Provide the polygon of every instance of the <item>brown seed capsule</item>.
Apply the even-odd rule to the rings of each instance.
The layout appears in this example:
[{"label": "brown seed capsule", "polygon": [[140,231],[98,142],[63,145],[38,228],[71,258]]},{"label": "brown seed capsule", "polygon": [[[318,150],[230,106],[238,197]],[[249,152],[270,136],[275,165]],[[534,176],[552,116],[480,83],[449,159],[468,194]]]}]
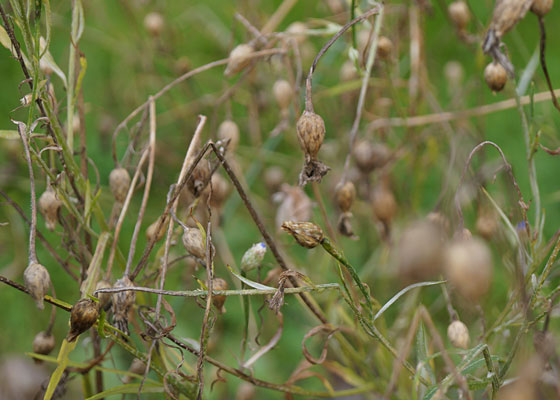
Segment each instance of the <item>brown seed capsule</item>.
[{"label": "brown seed capsule", "polygon": [[[33,341],[32,346],[33,352],[39,354],[44,355],[49,355],[54,348],[56,344],[54,335],[52,333],[48,333],[44,331],[40,331],[35,337]],[[40,360],[36,360],[36,362],[40,362]]]},{"label": "brown seed capsule", "polygon": [[492,276],[492,259],[490,250],[484,241],[476,238],[469,239],[457,239],[447,248],[445,256],[445,266],[446,274],[450,282],[462,296],[471,301],[477,301],[488,292],[491,284]]},{"label": "brown seed capsule", "polygon": [[382,222],[388,226],[396,213],[397,209],[397,204],[394,196],[388,184],[381,182],[375,186],[372,192],[372,205],[373,211],[378,220]]},{"label": "brown seed capsule", "polygon": [[228,152],[234,152],[239,144],[240,138],[240,132],[237,124],[230,120],[224,120],[220,125],[218,129],[218,139],[224,141],[229,139]]},{"label": "brown seed capsule", "polygon": [[338,207],[342,212],[348,212],[351,208],[354,201],[356,197],[356,189],[354,185],[351,181],[347,181],[343,182],[340,182],[337,186],[335,194],[335,200]]},{"label": "brown seed capsule", "polygon": [[[134,291],[128,290],[127,291],[117,292],[113,294],[113,321],[116,327],[126,334],[129,335],[128,320],[129,313],[135,301],[136,296]],[[113,287],[116,288],[126,288],[133,287],[134,285],[127,275],[116,281]]]},{"label": "brown seed capsule", "polygon": [[[217,310],[221,313],[224,313],[226,310],[224,306],[227,296],[223,295],[212,295],[212,301]],[[224,290],[228,290],[228,284],[224,279],[220,278],[214,278],[213,281],[213,290],[218,290],[222,291]]]},{"label": "brown seed capsule", "polygon": [[304,111],[297,123],[296,128],[299,141],[301,147],[304,151],[307,157],[311,159],[316,159],[319,150],[323,142],[325,135],[325,125],[323,119],[316,113],[309,111]]},{"label": "brown seed capsule", "polygon": [[168,225],[164,222],[161,226],[158,232],[157,227],[161,219],[161,217],[160,217],[149,226],[146,230],[146,237],[149,242],[153,242],[151,241],[157,242],[161,240],[164,236],[166,232],[166,225]]},{"label": "brown seed capsule", "polygon": [[450,18],[456,26],[458,30],[464,30],[467,26],[470,21],[471,16],[470,11],[467,4],[464,1],[460,0],[459,1],[455,1],[451,3],[448,7],[448,13]]},{"label": "brown seed capsule", "polygon": [[481,210],[478,215],[476,222],[476,229],[479,234],[485,239],[490,240],[494,236],[497,231],[498,227],[498,220],[496,215],[493,211],[489,210]]},{"label": "brown seed capsule", "polygon": [[385,36],[380,36],[378,40],[377,51],[377,53],[380,59],[384,60],[388,60],[390,58],[393,51],[393,44],[391,40],[387,37]]},{"label": "brown seed capsule", "polygon": [[199,197],[206,188],[211,175],[210,167],[206,161],[203,160],[197,164],[193,171],[191,176],[187,182],[187,188],[195,197]]},{"label": "brown seed capsule", "polygon": [[265,184],[270,192],[274,193],[278,191],[280,187],[285,181],[285,175],[283,169],[279,167],[274,166],[267,168],[264,172],[264,180]]},{"label": "brown seed capsule", "polygon": [[305,24],[301,22],[297,21],[289,25],[286,31],[289,37],[294,38],[298,44],[302,44],[306,39],[306,34],[307,28]]},{"label": "brown seed capsule", "polygon": [[285,80],[277,80],[273,86],[273,92],[275,99],[277,103],[281,109],[287,109],[292,101],[293,95],[293,89],[289,82]]},{"label": "brown seed capsule", "polygon": [[44,308],[43,299],[51,283],[49,274],[46,268],[42,265],[36,262],[31,262],[24,272],[24,280],[25,286],[29,291],[31,295],[34,299],[38,308],[42,310]]},{"label": "brown seed capsule", "polygon": [[183,234],[182,239],[183,244],[186,250],[192,255],[202,260],[206,260],[206,250],[203,241],[202,234],[198,228],[192,228],[186,227]]},{"label": "brown seed capsule", "polygon": [[99,316],[99,312],[100,304],[88,298],[79,300],[71,309],[71,327],[66,339],[70,342],[74,341],[79,335],[88,330],[95,324]]},{"label": "brown seed capsule", "polygon": [[[97,297],[99,300],[100,305],[102,309],[107,310],[111,303],[112,299],[112,294],[110,293],[97,293]],[[111,283],[105,280],[101,280],[97,282],[96,286],[96,290],[103,289],[107,289],[112,288],[112,287]]]},{"label": "brown seed capsule", "polygon": [[[138,375],[143,375],[145,371],[146,367],[146,363],[138,358],[134,358],[131,363],[130,368],[129,366],[128,372]],[[123,382],[126,384],[130,383],[134,378],[130,375],[126,375],[123,379]]]},{"label": "brown seed capsule", "polygon": [[431,212],[426,216],[426,220],[432,223],[441,230],[442,234],[448,233],[450,225],[449,220],[446,216],[441,213],[442,212]]},{"label": "brown seed capsule", "polygon": [[56,195],[53,189],[49,187],[40,197],[38,203],[38,207],[40,212],[45,219],[45,224],[47,229],[51,231],[55,229],[58,218],[58,212],[62,204]]},{"label": "brown seed capsule", "polygon": [[538,16],[541,17],[549,13],[552,8],[554,3],[554,0],[533,0],[531,8],[531,11]]},{"label": "brown seed capsule", "polygon": [[324,238],[324,234],[321,228],[315,224],[308,222],[302,222],[286,221],[282,224],[281,229],[291,234],[298,243],[302,246],[308,248],[313,248],[319,245],[323,242]]},{"label": "brown seed capsule", "polygon": [[224,203],[227,199],[231,191],[231,187],[226,179],[222,177],[219,173],[213,173],[211,180],[212,190],[212,194],[210,200],[210,205],[213,207],[218,209],[222,207]]},{"label": "brown seed capsule", "polygon": [[286,221],[305,221],[310,219],[312,215],[312,204],[311,200],[301,188],[297,186],[291,186],[287,184],[283,184],[281,187],[281,192],[275,195],[276,198],[280,198],[281,202],[277,210],[276,217],[275,219],[277,228],[280,229],[283,222]]},{"label": "brown seed capsule", "polygon": [[131,180],[130,176],[128,172],[125,168],[116,168],[111,171],[109,178],[109,183],[111,191],[116,201],[123,204],[131,184]]},{"label": "brown seed capsule", "polygon": [[364,173],[369,173],[375,169],[384,166],[390,157],[390,152],[388,147],[381,143],[375,143],[365,140],[361,140],[354,145],[353,152],[354,157],[357,167]]},{"label": "brown seed capsule", "polygon": [[494,61],[487,65],[484,71],[484,77],[487,84],[490,89],[495,92],[501,91],[504,87],[507,81],[507,73],[504,67],[500,64]]},{"label": "brown seed capsule", "polygon": [[225,77],[230,77],[240,72],[247,66],[248,66],[252,59],[251,57],[254,51],[253,47],[248,44],[240,44],[234,48],[231,52],[229,56],[229,60],[224,73]]},{"label": "brown seed capsule", "polygon": [[144,21],[144,26],[147,31],[153,36],[159,36],[162,32],[165,26],[165,21],[162,15],[156,12],[150,12],[145,16]]},{"label": "brown seed capsule", "polygon": [[448,327],[447,334],[450,341],[453,346],[458,348],[467,349],[469,345],[470,339],[469,332],[467,326],[462,322],[458,320],[454,320]]}]

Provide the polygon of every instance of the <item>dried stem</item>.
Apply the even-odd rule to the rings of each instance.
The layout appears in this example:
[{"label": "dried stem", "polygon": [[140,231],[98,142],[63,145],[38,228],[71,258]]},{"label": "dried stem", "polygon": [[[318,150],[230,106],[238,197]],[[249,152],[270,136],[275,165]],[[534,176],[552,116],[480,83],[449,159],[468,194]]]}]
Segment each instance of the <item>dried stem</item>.
[{"label": "dried stem", "polygon": [[541,65],[548,87],[550,91],[551,97],[553,104],[558,111],[560,111],[560,105],[557,100],[551,81],[548,71],[547,67],[545,54],[546,42],[546,32],[545,28],[544,19],[541,15],[538,18],[540,30],[540,61]]}]

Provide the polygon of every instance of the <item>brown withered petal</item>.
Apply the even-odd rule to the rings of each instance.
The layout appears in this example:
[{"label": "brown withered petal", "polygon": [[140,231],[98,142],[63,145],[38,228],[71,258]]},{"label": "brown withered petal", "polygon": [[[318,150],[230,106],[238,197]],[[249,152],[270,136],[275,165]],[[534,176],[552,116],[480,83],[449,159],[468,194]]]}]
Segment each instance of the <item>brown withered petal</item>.
[{"label": "brown withered petal", "polygon": [[291,234],[298,243],[302,246],[308,248],[313,248],[319,245],[323,242],[324,238],[324,234],[321,228],[315,224],[308,222],[302,222],[286,221],[282,224],[281,229]]},{"label": "brown withered petal", "polygon": [[97,302],[90,299],[81,299],[71,308],[71,327],[67,337],[68,342],[74,341],[78,336],[92,327],[99,317],[100,304]]}]

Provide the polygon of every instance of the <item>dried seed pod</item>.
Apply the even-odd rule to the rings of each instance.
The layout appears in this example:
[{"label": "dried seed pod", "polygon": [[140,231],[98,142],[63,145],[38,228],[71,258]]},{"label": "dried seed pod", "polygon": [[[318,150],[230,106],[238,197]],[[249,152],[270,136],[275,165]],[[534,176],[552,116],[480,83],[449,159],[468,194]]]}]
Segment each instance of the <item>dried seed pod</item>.
[{"label": "dried seed pod", "polygon": [[265,184],[270,192],[274,193],[278,191],[283,183],[285,182],[285,175],[283,169],[279,167],[274,166],[267,168],[264,172],[264,180]]},{"label": "dried seed pod", "polygon": [[504,87],[507,81],[507,73],[505,68],[500,64],[494,61],[487,65],[484,71],[484,76],[486,83],[491,90],[495,92],[501,91]]},{"label": "dried seed pod", "polygon": [[130,176],[128,172],[125,168],[116,168],[111,171],[109,178],[109,185],[112,193],[116,201],[122,204],[125,200],[130,187],[131,181]]},{"label": "dried seed pod", "polygon": [[462,296],[471,301],[477,301],[488,292],[491,284],[492,276],[492,259],[490,250],[484,241],[476,238],[469,239],[457,239],[447,248],[445,256],[445,266],[446,274],[450,282]]},{"label": "dried seed pod", "polygon": [[391,221],[396,213],[397,209],[397,204],[394,196],[387,183],[381,182],[373,188],[371,199],[373,211],[378,220],[379,220],[388,227]]},{"label": "dried seed pod", "polygon": [[531,11],[538,16],[541,17],[549,13],[553,6],[554,2],[554,0],[533,0],[531,7]]},{"label": "dried seed pod", "polygon": [[[140,359],[136,358],[134,358],[131,363],[129,367],[128,372],[138,375],[143,375],[145,371],[146,367],[146,363]],[[130,383],[134,378],[130,375],[126,375],[123,379],[123,382],[126,384]]]},{"label": "dried seed pod", "polygon": [[254,269],[258,268],[261,264],[264,257],[266,253],[267,248],[264,242],[260,242],[255,244],[245,252],[242,258],[241,263],[241,269],[247,272]]},{"label": "dried seed pod", "polygon": [[166,232],[166,221],[163,223],[158,232],[157,229],[158,225],[161,219],[161,217],[160,217],[150,225],[146,230],[146,237],[149,242],[153,241],[156,242],[160,241],[164,236]]},{"label": "dried seed pod", "polygon": [[[100,305],[102,309],[107,310],[111,304],[112,298],[112,294],[110,293],[99,293],[98,292],[97,297],[99,300]],[[97,282],[95,291],[96,290],[113,288],[112,287],[111,283],[105,280],[101,280]]]},{"label": "dried seed pod", "polygon": [[240,44],[231,51],[229,56],[229,60],[224,73],[225,77],[230,77],[242,71],[246,67],[248,66],[252,59],[251,57],[254,51],[253,47],[248,44]]},{"label": "dried seed pod", "polygon": [[[224,306],[227,296],[223,295],[213,295],[212,300],[213,304],[220,313],[227,312]],[[216,278],[212,280],[213,284],[213,290],[220,291],[228,290],[228,284],[224,279],[220,278]]]},{"label": "dried seed pod", "polygon": [[222,177],[219,173],[214,173],[211,178],[212,194],[210,198],[210,205],[213,207],[218,209],[222,207],[224,203],[227,199],[231,191],[231,187],[226,179]]},{"label": "dried seed pod", "polygon": [[255,397],[256,392],[255,387],[254,385],[249,382],[245,381],[243,381],[238,387],[236,395],[235,400],[253,400]]},{"label": "dried seed pod", "polygon": [[42,310],[44,308],[43,299],[51,283],[50,276],[46,268],[42,265],[36,262],[31,262],[25,270],[24,273],[24,280],[25,286],[29,291],[31,295],[34,299],[38,308]]},{"label": "dried seed pod", "polygon": [[407,228],[403,233],[396,249],[398,272],[401,278],[406,282],[417,282],[426,280],[438,275],[441,271],[443,247],[441,231],[435,224],[424,220],[415,223]]},{"label": "dried seed pod", "polygon": [[348,212],[351,208],[356,197],[356,189],[354,185],[351,181],[345,181],[338,184],[335,190],[335,200],[338,207],[342,212]]},{"label": "dried seed pod", "polygon": [[204,245],[203,240],[202,234],[198,228],[185,227],[184,232],[182,237],[182,241],[185,248],[190,254],[202,260],[206,260],[206,250]]},{"label": "dried seed pod", "polygon": [[159,13],[155,12],[151,12],[145,15],[144,22],[144,26],[148,33],[153,36],[159,36],[162,32],[165,26],[165,22],[164,17]]},{"label": "dried seed pod", "polygon": [[38,207],[40,212],[45,219],[45,225],[48,230],[52,231],[55,229],[58,218],[58,212],[62,204],[51,187],[49,187],[40,197],[38,203]]},{"label": "dried seed pod", "polygon": [[352,61],[348,60],[346,61],[345,61],[341,68],[339,76],[341,81],[346,82],[354,80],[358,78],[359,76],[358,72],[356,69],[355,65]]},{"label": "dried seed pod", "polygon": [[311,200],[300,187],[283,184],[281,187],[281,191],[276,197],[281,197],[281,202],[277,210],[276,217],[276,226],[280,229],[283,222],[288,220],[299,221],[309,220],[312,215],[312,204]]},{"label": "dried seed pod", "polygon": [[228,152],[234,152],[239,144],[240,138],[240,132],[237,124],[231,120],[224,120],[220,125],[218,129],[218,139],[224,141],[229,139]]},{"label": "dried seed pod", "polygon": [[273,86],[273,92],[275,99],[277,103],[281,109],[286,109],[290,106],[294,93],[292,86],[288,81],[284,80],[277,80]]},{"label": "dried seed pod", "polygon": [[503,0],[495,2],[492,19],[490,26],[483,43],[483,49],[486,54],[490,52],[496,55],[499,50],[499,46],[503,35],[513,28],[526,14],[533,2],[533,0]]},{"label": "dried seed pod", "polygon": [[95,324],[99,316],[100,303],[99,303],[88,298],[80,299],[76,304],[74,304],[71,310],[71,327],[66,339],[69,342],[76,340],[79,335],[88,330]]},{"label": "dried seed pod", "polygon": [[286,31],[289,37],[294,38],[298,44],[302,44],[306,39],[306,34],[307,28],[305,24],[301,22],[297,21],[289,25]]},{"label": "dried seed pod", "polygon": [[389,159],[390,155],[390,151],[388,147],[381,143],[375,143],[365,140],[361,140],[354,145],[353,153],[356,164],[361,171],[366,174],[372,172],[375,168],[379,168],[385,165]]},{"label": "dried seed pod", "polygon": [[[49,355],[54,348],[56,344],[54,335],[52,333],[48,333],[44,331],[40,331],[35,337],[33,341],[32,346],[33,352],[39,354],[44,355]],[[35,362],[41,362],[40,360],[36,359]]]},{"label": "dried seed pod", "polygon": [[479,234],[488,241],[494,236],[497,231],[498,227],[498,220],[496,215],[493,211],[489,210],[480,210],[476,222],[476,229]]},{"label": "dried seed pod", "polygon": [[459,1],[455,1],[451,3],[448,7],[448,13],[450,18],[457,28],[457,29],[461,31],[465,29],[470,21],[471,16],[470,11],[467,4],[464,1],[460,0]]},{"label": "dried seed pod", "polygon": [[323,242],[324,238],[324,234],[321,228],[315,224],[308,222],[302,222],[286,221],[282,224],[281,229],[291,234],[298,243],[302,246],[308,248],[313,248],[319,245]]},{"label": "dried seed pod", "polygon": [[[127,291],[117,292],[113,294],[113,302],[112,306],[113,316],[113,321],[116,327],[126,334],[129,335],[128,320],[129,313],[135,301],[136,297],[135,292],[128,289]],[[129,288],[134,286],[134,285],[127,275],[120,279],[117,280],[113,286],[115,288]]]},{"label": "dried seed pod", "polygon": [[304,111],[297,123],[296,128],[299,141],[301,147],[304,151],[307,158],[316,159],[319,150],[323,142],[325,135],[325,125],[323,119],[316,113],[309,111]]},{"label": "dried seed pod", "polygon": [[470,339],[469,332],[467,326],[462,322],[458,320],[454,320],[448,327],[447,334],[450,341],[453,346],[458,348],[467,349],[469,345]]},{"label": "dried seed pod", "polygon": [[426,220],[432,223],[441,230],[442,234],[448,233],[450,225],[449,220],[445,215],[444,215],[440,212],[434,211],[436,212],[431,212],[426,216]]},{"label": "dried seed pod", "polygon": [[391,40],[387,37],[385,36],[380,36],[378,40],[377,49],[377,54],[381,60],[387,60],[391,57],[393,50],[393,44]]}]

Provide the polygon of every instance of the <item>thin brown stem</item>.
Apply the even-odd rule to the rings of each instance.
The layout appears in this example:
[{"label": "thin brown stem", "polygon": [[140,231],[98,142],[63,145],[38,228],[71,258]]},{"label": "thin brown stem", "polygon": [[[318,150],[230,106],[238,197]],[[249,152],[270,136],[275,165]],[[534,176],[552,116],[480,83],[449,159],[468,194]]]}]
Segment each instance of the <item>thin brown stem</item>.
[{"label": "thin brown stem", "polygon": [[557,100],[551,81],[548,71],[545,54],[546,42],[546,31],[543,17],[539,16],[538,18],[540,30],[540,61],[541,65],[551,96],[553,104],[558,111],[560,111],[560,105]]}]

